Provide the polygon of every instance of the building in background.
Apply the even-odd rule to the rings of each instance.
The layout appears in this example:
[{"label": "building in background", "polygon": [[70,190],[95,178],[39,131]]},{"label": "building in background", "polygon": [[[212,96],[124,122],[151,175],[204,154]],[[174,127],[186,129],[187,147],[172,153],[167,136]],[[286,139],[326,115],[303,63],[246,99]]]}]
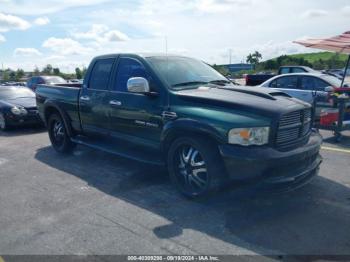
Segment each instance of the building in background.
[{"label": "building in background", "polygon": [[232,64],[220,65],[223,67],[227,68],[228,71],[230,71],[230,73],[234,73],[245,70],[252,70],[254,69],[254,65],[250,64],[240,63],[236,64]]}]

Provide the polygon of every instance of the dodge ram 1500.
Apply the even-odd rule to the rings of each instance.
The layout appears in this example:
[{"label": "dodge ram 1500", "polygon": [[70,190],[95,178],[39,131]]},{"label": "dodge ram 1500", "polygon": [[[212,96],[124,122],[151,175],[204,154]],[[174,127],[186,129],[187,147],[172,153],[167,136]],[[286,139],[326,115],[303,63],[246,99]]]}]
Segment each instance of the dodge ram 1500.
[{"label": "dodge ram 1500", "polygon": [[235,86],[224,77],[205,63],[195,59],[180,56],[121,54],[98,56],[91,62],[82,85],[67,86],[39,85],[36,91],[37,104],[40,115],[47,125],[50,139],[55,150],[62,153],[70,152],[77,143],[147,163],[163,165],[167,167],[172,181],[183,194],[189,197],[202,196],[231,180],[255,182],[258,187],[288,189],[303,185],[317,174],[321,160],[319,152],[322,139],[319,134],[312,130],[312,109],[310,105],[279,91],[262,88],[248,88]]}]

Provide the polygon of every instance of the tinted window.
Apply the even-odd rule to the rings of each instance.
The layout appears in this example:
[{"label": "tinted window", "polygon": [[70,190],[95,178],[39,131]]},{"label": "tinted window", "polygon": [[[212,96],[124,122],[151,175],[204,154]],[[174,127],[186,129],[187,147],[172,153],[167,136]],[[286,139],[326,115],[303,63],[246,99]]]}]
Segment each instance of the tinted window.
[{"label": "tinted window", "polygon": [[330,85],[324,81],[314,77],[303,77],[301,80],[301,88],[305,90],[310,90],[323,91],[326,89],[324,88]]},{"label": "tinted window", "polygon": [[[297,89],[298,87],[297,88],[298,77],[294,76],[288,76],[284,77],[281,77],[272,82],[270,86],[273,87],[277,88],[292,89]],[[274,86],[271,85],[274,84]]]},{"label": "tinted window", "polygon": [[108,90],[108,85],[112,68],[114,60],[115,59],[111,58],[109,59],[104,59],[98,60],[95,64],[91,73],[91,75],[89,84],[89,88],[93,89],[102,90]]},{"label": "tinted window", "polygon": [[289,68],[281,68],[281,69],[280,73],[283,74],[288,74],[289,72]]},{"label": "tinted window", "polygon": [[303,73],[306,71],[304,69],[300,68],[292,68],[292,73]]},{"label": "tinted window", "polygon": [[[45,83],[44,79],[40,77],[41,78],[37,78],[36,82],[38,83],[36,84],[45,84]],[[49,81],[48,84],[51,84]]]},{"label": "tinted window", "polygon": [[141,77],[145,78],[149,81],[148,75],[143,65],[138,61],[134,59],[128,58],[121,58],[118,66],[116,82],[114,88],[114,90],[123,92],[127,92],[127,82],[130,78],[135,77]]}]

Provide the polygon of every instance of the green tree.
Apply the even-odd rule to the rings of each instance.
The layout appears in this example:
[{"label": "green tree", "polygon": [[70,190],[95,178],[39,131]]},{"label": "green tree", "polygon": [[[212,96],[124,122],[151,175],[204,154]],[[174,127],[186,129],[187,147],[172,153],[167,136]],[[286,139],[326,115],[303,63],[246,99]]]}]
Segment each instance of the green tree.
[{"label": "green tree", "polygon": [[40,71],[38,67],[35,67],[33,74],[35,76],[39,76],[40,75]]},{"label": "green tree", "polygon": [[42,73],[46,75],[52,75],[53,71],[53,69],[52,65],[49,64],[47,65],[43,68]]},{"label": "green tree", "polygon": [[10,80],[10,77],[9,72],[10,74],[9,70],[5,70],[4,72],[3,70],[3,81],[6,82]]},{"label": "green tree", "polygon": [[17,69],[15,79],[17,80],[15,81],[20,81],[24,76],[25,74],[23,69]]},{"label": "green tree", "polygon": [[83,78],[83,74],[80,68],[78,66],[76,69],[75,67],[76,78],[78,79],[82,79]]},{"label": "green tree", "polygon": [[262,58],[261,52],[260,54],[258,51],[256,51],[253,53],[248,55],[246,59],[246,62],[254,65],[255,66],[257,65]]},{"label": "green tree", "polygon": [[10,71],[9,75],[10,81],[15,81],[16,79],[16,72],[14,71]]},{"label": "green tree", "polygon": [[57,76],[60,76],[61,72],[60,74],[60,69],[58,68],[53,68],[53,74]]}]

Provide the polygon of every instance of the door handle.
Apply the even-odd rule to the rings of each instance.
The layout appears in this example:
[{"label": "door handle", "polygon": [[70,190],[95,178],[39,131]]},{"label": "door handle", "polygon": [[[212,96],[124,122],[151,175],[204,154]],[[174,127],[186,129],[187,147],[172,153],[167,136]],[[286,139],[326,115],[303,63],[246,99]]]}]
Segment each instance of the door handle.
[{"label": "door handle", "polygon": [[81,95],[80,100],[86,101],[90,101],[90,97],[88,96],[82,96]]},{"label": "door handle", "polygon": [[121,101],[112,100],[108,103],[112,106],[121,106],[122,105]]}]

